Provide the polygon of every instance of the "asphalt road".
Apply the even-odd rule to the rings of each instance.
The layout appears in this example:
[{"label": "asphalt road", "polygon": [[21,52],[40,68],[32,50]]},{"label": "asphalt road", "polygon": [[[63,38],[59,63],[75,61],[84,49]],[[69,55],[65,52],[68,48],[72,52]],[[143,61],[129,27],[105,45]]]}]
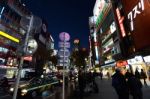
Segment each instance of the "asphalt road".
[{"label": "asphalt road", "polygon": [[[114,89],[111,85],[111,79],[105,79],[101,80],[98,78],[97,77],[96,81],[98,85],[99,89],[99,92],[97,93],[90,93],[83,98],[85,99],[118,99],[117,95]],[[56,88],[54,92],[44,97],[39,96],[34,98],[37,99],[62,99],[62,89],[63,88],[59,87],[57,88]],[[70,86],[68,88],[67,86],[65,90],[66,96],[65,94],[65,99],[79,99],[79,97],[77,96],[73,96],[74,93],[73,92]],[[150,99],[150,93],[149,95],[150,89],[150,82],[148,82],[148,86],[143,86],[143,99]],[[0,92],[0,99],[12,99],[12,97],[10,95],[6,94]],[[131,99],[132,99],[131,95],[130,98]]]}]

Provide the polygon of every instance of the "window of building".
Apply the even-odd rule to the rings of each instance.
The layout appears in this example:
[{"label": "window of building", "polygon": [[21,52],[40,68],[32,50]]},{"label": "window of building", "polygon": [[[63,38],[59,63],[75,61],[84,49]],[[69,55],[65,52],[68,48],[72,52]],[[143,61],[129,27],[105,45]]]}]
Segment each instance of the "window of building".
[{"label": "window of building", "polygon": [[7,53],[8,51],[8,49],[3,47],[0,47],[0,52]]}]

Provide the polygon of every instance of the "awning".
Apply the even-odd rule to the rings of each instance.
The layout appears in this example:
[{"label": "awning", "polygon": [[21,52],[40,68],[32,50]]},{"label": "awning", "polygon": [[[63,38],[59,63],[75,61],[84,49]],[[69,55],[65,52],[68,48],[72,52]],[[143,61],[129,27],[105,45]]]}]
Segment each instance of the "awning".
[{"label": "awning", "polygon": [[105,64],[100,65],[100,67],[114,67],[116,64],[115,60],[114,62],[112,62]]}]

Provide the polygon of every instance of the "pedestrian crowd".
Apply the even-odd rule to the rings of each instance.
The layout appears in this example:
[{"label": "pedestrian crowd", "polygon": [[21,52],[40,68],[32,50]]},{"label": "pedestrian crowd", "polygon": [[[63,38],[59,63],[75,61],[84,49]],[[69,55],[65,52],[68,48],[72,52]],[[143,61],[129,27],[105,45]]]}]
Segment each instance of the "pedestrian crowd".
[{"label": "pedestrian crowd", "polygon": [[4,78],[0,79],[0,88],[5,92],[7,92],[10,86],[8,81],[7,77],[2,77]]},{"label": "pedestrian crowd", "polygon": [[146,80],[147,77],[146,74],[142,68],[140,73],[137,68],[135,71],[135,73],[134,73],[131,71],[127,70],[125,74],[123,74],[121,69],[116,69],[114,75],[112,75],[112,85],[114,88],[118,96],[118,99],[129,99],[129,95],[130,95],[134,98],[132,99],[143,99],[142,86],[143,88],[142,82],[141,84],[141,79],[143,79],[144,83],[144,85],[147,85]]},{"label": "pedestrian crowd", "polygon": [[[76,87],[74,89],[74,94],[78,94],[74,97],[79,97],[79,99],[82,99],[86,96],[91,94],[92,93],[98,93],[99,91],[98,86],[95,80],[96,77],[99,76],[101,77],[102,76],[97,73],[96,72],[96,71],[93,72],[89,71],[85,71],[81,69],[78,71],[78,76],[77,77],[78,79],[76,83]],[[70,75],[71,79],[73,75],[71,73]]]}]

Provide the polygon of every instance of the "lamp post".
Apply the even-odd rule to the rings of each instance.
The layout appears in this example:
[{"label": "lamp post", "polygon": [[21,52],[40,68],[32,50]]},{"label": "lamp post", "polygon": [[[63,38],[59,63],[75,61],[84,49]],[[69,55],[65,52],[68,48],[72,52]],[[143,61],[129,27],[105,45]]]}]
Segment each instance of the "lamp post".
[{"label": "lamp post", "polygon": [[[23,27],[27,29],[27,34],[26,32],[25,40],[23,45],[23,49],[19,49],[24,51],[22,52],[19,66],[18,70],[17,79],[15,85],[15,87],[13,95],[13,99],[16,99],[18,90],[18,88],[20,80],[21,73],[24,61],[24,56],[30,54],[28,53],[32,54],[36,51],[35,48],[36,47],[37,49],[37,44],[36,46],[32,46],[34,50],[35,51],[31,53],[27,51],[30,51],[28,47],[31,47],[27,45],[29,44],[29,36],[32,29],[36,27],[40,27],[41,25],[41,20],[38,19],[40,18],[35,18],[32,14],[30,17],[26,17],[21,19],[20,23],[22,26]],[[29,21],[26,20],[30,19],[29,20]]]},{"label": "lamp post", "polygon": [[[13,98],[14,99],[16,99],[18,90],[19,83],[22,69],[23,64],[24,60],[22,55],[21,58],[18,70],[17,78],[14,91]],[[33,16],[31,16],[31,17],[28,30],[26,36],[25,40],[24,45],[23,51],[26,52],[27,48],[27,47],[29,36],[33,22]]]}]

